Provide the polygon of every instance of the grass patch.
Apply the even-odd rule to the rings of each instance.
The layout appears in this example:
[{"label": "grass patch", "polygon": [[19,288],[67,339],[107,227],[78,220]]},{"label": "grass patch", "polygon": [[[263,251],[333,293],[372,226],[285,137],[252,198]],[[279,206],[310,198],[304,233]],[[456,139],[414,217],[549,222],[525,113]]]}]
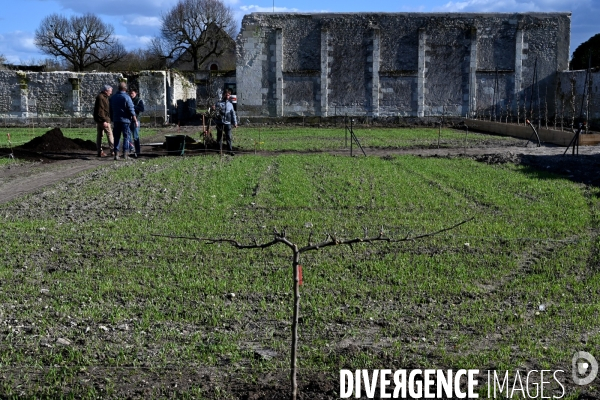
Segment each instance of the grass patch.
[{"label": "grass patch", "polygon": [[[328,232],[348,239],[381,230],[395,237],[434,231],[473,216],[474,221],[444,234],[414,242],[331,248],[303,255],[304,283],[302,288],[299,361],[301,377],[324,372],[336,387],[339,368],[480,368],[516,369],[525,366],[569,371],[573,350],[595,351],[600,343],[598,327],[600,283],[597,228],[600,191],[519,166],[480,164],[468,159],[423,158],[407,156],[389,158],[282,155],[270,157],[226,157],[222,163],[216,157],[170,158],[107,166],[0,207],[3,229],[0,233],[1,328],[0,365],[6,377],[0,393],[8,395],[93,397],[100,393],[109,397],[190,396],[233,398],[239,393],[222,382],[243,378],[247,388],[267,374],[287,377],[291,314],[291,252],[282,245],[264,250],[240,251],[227,246],[149,236],[153,233],[237,239],[247,243],[269,241],[274,228],[286,228],[290,239],[300,244],[323,239]],[[220,378],[207,381],[204,374]],[[154,388],[144,385],[153,378]],[[69,346],[56,342],[67,338]]]}]

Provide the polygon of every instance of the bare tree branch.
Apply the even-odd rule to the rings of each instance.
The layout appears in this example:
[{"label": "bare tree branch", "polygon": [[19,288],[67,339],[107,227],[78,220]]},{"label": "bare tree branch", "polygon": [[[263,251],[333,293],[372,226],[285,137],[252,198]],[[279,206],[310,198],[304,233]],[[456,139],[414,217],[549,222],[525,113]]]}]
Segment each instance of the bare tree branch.
[{"label": "bare tree branch", "polygon": [[[371,243],[379,241],[391,243],[411,241],[433,236],[456,228],[474,219],[473,217],[437,231],[412,236],[409,234],[402,238],[393,238],[385,236],[382,228],[377,236],[341,240],[335,235],[328,234],[325,240],[317,244],[309,244],[298,249],[299,253],[321,249],[327,247],[341,245],[352,245],[358,243]],[[260,244],[253,238],[254,244],[243,244],[236,240],[232,239],[209,238],[189,236],[183,236],[156,234],[152,234],[151,236],[168,238],[193,240],[205,242],[208,244],[222,243],[226,243],[238,249],[263,249],[277,244],[282,243],[291,248],[296,245],[286,238],[285,230],[279,231],[275,228],[273,233],[274,239],[268,242]],[[313,236],[311,232],[309,239]]]},{"label": "bare tree branch", "polygon": [[86,14],[82,16],[74,16],[69,19],[59,14],[53,14],[44,18],[35,33],[35,44],[44,53],[64,59],[71,64],[75,71],[82,71],[94,65],[99,65],[107,67],[115,63],[125,56],[126,52],[123,46],[114,36],[114,29],[112,25],[106,24],[93,14]]}]

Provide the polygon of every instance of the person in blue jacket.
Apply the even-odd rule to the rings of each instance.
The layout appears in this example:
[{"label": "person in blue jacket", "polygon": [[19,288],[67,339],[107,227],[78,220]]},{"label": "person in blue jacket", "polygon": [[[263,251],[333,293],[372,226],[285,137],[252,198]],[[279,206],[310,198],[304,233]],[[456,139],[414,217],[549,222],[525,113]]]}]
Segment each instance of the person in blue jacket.
[{"label": "person in blue jacket", "polygon": [[110,98],[110,109],[111,119],[114,125],[113,133],[114,137],[114,148],[115,152],[114,159],[117,160],[119,159],[118,153],[119,149],[121,134],[123,135],[123,144],[122,149],[124,159],[128,159],[127,149],[128,151],[128,138],[130,134],[130,124],[132,123],[136,126],[138,125],[138,121],[136,115],[134,106],[130,96],[127,93],[127,85],[125,82],[121,82],[118,87],[119,91]]}]

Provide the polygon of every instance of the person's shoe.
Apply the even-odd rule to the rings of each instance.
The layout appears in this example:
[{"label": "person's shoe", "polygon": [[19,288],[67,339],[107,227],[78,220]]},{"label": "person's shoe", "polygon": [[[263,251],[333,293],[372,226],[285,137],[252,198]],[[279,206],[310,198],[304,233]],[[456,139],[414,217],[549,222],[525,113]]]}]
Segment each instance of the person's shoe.
[{"label": "person's shoe", "polygon": [[134,159],[137,159],[138,157],[137,153],[134,152],[130,154]]},{"label": "person's shoe", "polygon": [[102,151],[100,152],[98,152],[97,157],[106,157],[106,154]]},{"label": "person's shoe", "polygon": [[130,159],[129,158],[128,154],[126,153],[123,154],[123,159],[126,160]]},{"label": "person's shoe", "polygon": [[114,160],[119,160],[119,158],[118,154],[115,153],[114,156]]}]

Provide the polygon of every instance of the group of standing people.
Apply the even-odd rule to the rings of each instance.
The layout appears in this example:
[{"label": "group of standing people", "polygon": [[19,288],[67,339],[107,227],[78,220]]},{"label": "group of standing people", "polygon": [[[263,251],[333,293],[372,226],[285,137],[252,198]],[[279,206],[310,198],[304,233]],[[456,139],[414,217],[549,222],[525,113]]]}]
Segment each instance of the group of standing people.
[{"label": "group of standing people", "polygon": [[[124,81],[118,84],[119,92],[112,96],[113,87],[109,85],[104,85],[96,98],[93,116],[97,126],[97,152],[98,157],[102,157],[106,156],[101,147],[103,135],[106,134],[108,141],[111,153],[115,161],[119,159],[119,153],[121,137],[123,135],[122,150],[122,157],[127,160],[130,152],[133,157],[137,158],[140,153],[139,126],[139,114],[144,111],[144,104],[142,99],[138,95],[137,91],[133,88],[127,93],[127,85]],[[111,121],[114,127],[111,127]]]},{"label": "group of standing people", "polygon": [[[119,159],[119,153],[121,137],[123,135],[122,152],[122,157],[127,160],[130,153],[136,159],[140,154],[139,125],[140,127],[139,115],[145,110],[143,101],[138,95],[137,90],[132,89],[127,92],[127,85],[124,81],[118,84],[118,93],[112,95],[113,89],[111,85],[104,85],[96,98],[95,103],[93,117],[97,125],[97,157],[104,157],[108,155],[103,152],[101,145],[104,134],[106,134],[111,154],[115,160]],[[238,122],[234,107],[231,101],[231,91],[226,89],[221,100],[216,103],[212,108],[216,113],[217,141],[221,150],[225,139],[229,153],[233,156],[232,140],[233,142],[232,127],[237,128]]]}]

